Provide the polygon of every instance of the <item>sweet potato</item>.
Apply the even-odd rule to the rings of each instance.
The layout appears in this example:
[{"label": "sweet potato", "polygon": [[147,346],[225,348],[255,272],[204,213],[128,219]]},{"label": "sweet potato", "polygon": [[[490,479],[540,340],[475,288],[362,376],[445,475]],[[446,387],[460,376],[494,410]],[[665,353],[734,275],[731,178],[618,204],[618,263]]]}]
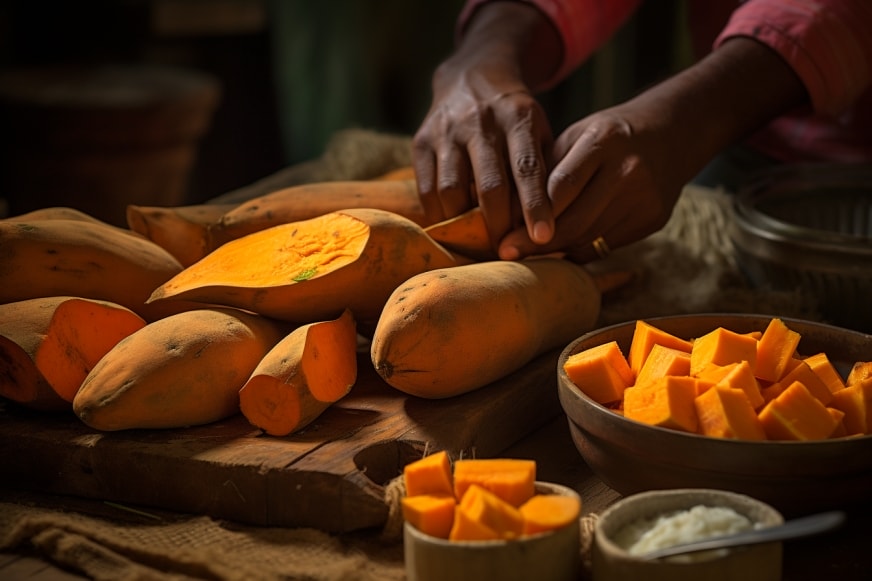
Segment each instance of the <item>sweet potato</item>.
[{"label": "sweet potato", "polygon": [[600,314],[601,296],[593,278],[583,267],[563,259],[545,257],[516,261],[495,261],[476,263],[422,273],[397,286],[385,305],[373,336],[370,355],[376,370],[387,383],[400,391],[426,398],[445,398],[478,389],[509,374],[542,353],[561,346],[592,328]]},{"label": "sweet potato", "polygon": [[159,245],[176,258],[182,266],[189,266],[207,254],[211,249],[210,234],[209,229],[226,213],[235,208],[236,204],[200,204],[195,205],[172,207],[128,205],[126,211],[126,220],[130,229]]},{"label": "sweet potato", "polygon": [[581,510],[581,502],[578,497],[553,494],[537,494],[522,505],[519,510],[523,518],[523,535],[530,535],[543,533],[559,529],[571,524],[580,518]]},{"label": "sweet potato", "polygon": [[627,356],[627,360],[634,373],[638,374],[655,344],[690,353],[692,348],[691,342],[668,333],[643,320],[636,320],[630,347]]},{"label": "sweet potato", "polygon": [[207,308],[182,312],[151,323],[122,340],[102,358],[86,377],[73,401],[73,410],[84,423],[98,430],[111,431],[139,428],[173,428],[211,423],[240,413],[239,391],[265,354],[291,330],[285,324],[236,309],[222,308]]},{"label": "sweet potato", "polygon": [[725,386],[716,386],[695,397],[694,401],[698,420],[698,430],[701,434],[715,437],[748,440],[765,440],[766,436],[760,421],[752,405],[743,391]]},{"label": "sweet potato", "polygon": [[298,222],[273,227],[227,243],[157,288],[148,300],[150,304],[169,299],[180,299],[238,307],[279,319],[304,324],[338,317],[347,307],[351,310],[360,328],[372,330],[389,296],[396,287],[415,274],[456,265],[464,261],[437,244],[415,223],[397,214],[375,209],[349,209]]},{"label": "sweet potato", "polygon": [[184,302],[168,301],[164,304],[145,304],[154,289],[182,271],[181,264],[161,247],[146,239],[124,233],[122,229],[106,224],[78,220],[54,219],[29,222],[0,222],[0,304],[34,298],[54,296],[74,296],[108,301],[127,307],[149,321],[189,308]]},{"label": "sweet potato", "polygon": [[838,422],[822,403],[801,382],[795,381],[774,399],[768,402],[759,415],[760,421],[769,440],[797,440],[801,441],[826,439],[830,437],[838,426]]},{"label": "sweet potato", "polygon": [[535,461],[526,459],[512,458],[497,458],[475,459],[458,459],[454,465],[453,479],[454,489],[454,494],[457,499],[462,499],[469,488],[476,485],[486,489],[501,499],[515,507],[519,507],[536,493],[535,486],[537,467]]},{"label": "sweet potato", "polygon": [[843,421],[847,435],[872,434],[872,376],[867,378],[853,382],[844,389],[835,393],[831,403],[832,407],[844,413]]},{"label": "sweet potato", "polygon": [[458,254],[469,257],[477,261],[497,260],[498,256],[489,239],[484,216],[478,206],[464,213],[449,219],[426,227],[425,232],[444,247]]},{"label": "sweet potato", "polygon": [[449,534],[449,538],[456,541],[465,540],[479,540],[482,528],[476,527],[472,528],[472,536],[467,533],[467,527],[460,526],[470,521],[481,525],[485,530],[494,531],[494,538],[509,540],[519,538],[523,533],[524,522],[523,517],[518,508],[507,502],[489,490],[474,483],[465,492],[455,510],[455,515],[463,515],[464,519],[455,519],[455,524]]},{"label": "sweet potato", "polygon": [[113,225],[87,213],[71,207],[61,206],[52,206],[48,207],[40,208],[24,213],[2,219],[9,222],[30,222],[46,220],[71,220],[91,223],[95,223],[115,228],[126,234],[139,236],[136,232]]},{"label": "sweet potato", "polygon": [[0,395],[29,408],[48,411],[71,410],[74,396],[87,375],[100,359],[122,339],[145,326],[146,322],[139,316],[125,307],[110,302],[72,297],[43,297],[0,305]]},{"label": "sweet potato", "polygon": [[624,390],[634,384],[635,376],[616,341],[611,341],[573,354],[567,358],[564,364],[564,369],[569,379],[594,401],[603,404],[619,401],[623,396]]},{"label": "sweet potato", "polygon": [[748,361],[752,368],[755,368],[757,352],[757,341],[752,335],[740,334],[725,328],[720,327],[694,340],[691,352],[691,375],[696,375],[710,363],[722,365],[744,361]]},{"label": "sweet potato", "polygon": [[356,381],[357,371],[357,334],[353,317],[347,309],[338,319],[307,324],[295,329],[275,345],[261,360],[239,392],[241,411],[251,424],[274,436],[285,436],[300,430],[308,425],[338,400],[347,395]]},{"label": "sweet potato", "polygon": [[449,495],[454,496],[454,490],[451,460],[446,451],[440,450],[404,466],[403,475],[406,495],[413,496],[427,494]]},{"label": "sweet potato", "polygon": [[453,525],[455,516],[456,500],[453,495],[439,494],[423,494],[419,495],[402,497],[401,506],[404,519],[423,533],[439,538],[448,539]]},{"label": "sweet potato", "polygon": [[624,404],[623,408],[625,417],[647,424],[689,432],[697,432],[698,420],[694,401],[698,392],[697,379],[686,376],[665,376],[647,384],[630,387],[624,391]]},{"label": "sweet potato", "polygon": [[320,182],[293,186],[245,201],[226,213],[210,227],[207,253],[232,240],[281,224],[312,219],[336,211],[355,208],[372,208],[397,214],[423,227],[433,223],[425,215],[419,198],[415,181],[411,179],[400,179]]},{"label": "sweet potato", "polygon": [[756,377],[768,382],[777,382],[782,378],[789,363],[794,356],[800,340],[800,334],[790,329],[781,319],[776,317],[771,319],[757,343],[757,351],[754,371]]}]

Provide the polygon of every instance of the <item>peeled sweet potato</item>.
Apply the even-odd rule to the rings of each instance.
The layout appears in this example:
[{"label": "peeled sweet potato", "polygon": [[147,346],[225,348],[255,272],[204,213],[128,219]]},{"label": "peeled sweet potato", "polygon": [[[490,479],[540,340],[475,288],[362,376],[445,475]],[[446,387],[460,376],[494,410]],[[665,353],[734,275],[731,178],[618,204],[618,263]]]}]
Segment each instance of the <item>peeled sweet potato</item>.
[{"label": "peeled sweet potato", "polygon": [[401,391],[424,398],[445,398],[474,390],[502,378],[544,352],[559,347],[592,328],[600,313],[601,295],[592,276],[582,267],[564,259],[544,257],[517,261],[495,261],[475,263],[422,273],[397,286],[385,305],[374,333],[371,348],[371,359],[377,371],[388,384]]},{"label": "peeled sweet potato", "polygon": [[346,310],[338,319],[304,325],[295,329],[275,345],[258,364],[239,392],[241,411],[251,424],[274,436],[285,436],[304,428],[324,412],[329,406],[348,394],[357,378],[357,337],[355,323],[350,311]]},{"label": "peeled sweet potato", "polygon": [[240,413],[239,391],[265,354],[290,331],[287,324],[235,309],[208,308],[183,312],[151,323],[122,340],[101,359],[84,380],[73,401],[73,410],[84,423],[98,430],[111,431],[139,428],[174,428],[211,423]]},{"label": "peeled sweet potato", "polygon": [[122,339],[145,326],[146,322],[139,316],[125,307],[104,301],[65,296],[36,298],[0,305],[0,395],[29,408],[47,411],[71,410],[73,398],[87,375],[100,359]]},{"label": "peeled sweet potato", "polygon": [[147,239],[125,233],[119,228],[105,224],[79,220],[54,219],[28,222],[0,221],[0,304],[40,297],[59,296],[74,296],[108,301],[127,307],[149,321],[186,309],[190,306],[179,302],[149,305],[146,301],[153,290],[183,270],[181,264],[161,247]]},{"label": "peeled sweet potato", "polygon": [[323,215],[312,219],[275,226],[227,243],[154,290],[148,303],[158,303],[167,299],[180,299],[232,306],[295,323],[303,324],[336,318],[347,308],[351,310],[360,328],[373,328],[388,297],[395,288],[413,275],[430,270],[454,266],[463,261],[437,244],[414,222],[397,214],[377,209],[349,209]]}]

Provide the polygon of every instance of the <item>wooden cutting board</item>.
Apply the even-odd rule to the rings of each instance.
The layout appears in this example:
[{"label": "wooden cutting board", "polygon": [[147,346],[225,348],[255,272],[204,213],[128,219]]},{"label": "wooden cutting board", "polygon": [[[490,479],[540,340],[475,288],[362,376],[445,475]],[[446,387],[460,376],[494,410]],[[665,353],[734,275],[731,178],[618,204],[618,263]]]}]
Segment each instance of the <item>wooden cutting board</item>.
[{"label": "wooden cutting board", "polygon": [[56,416],[36,413],[0,403],[0,480],[5,486],[120,503],[131,506],[160,508],[266,526],[312,527],[331,532],[345,532],[384,525],[389,511],[384,499],[384,485],[402,472],[402,467],[428,450],[446,449],[453,457],[493,457],[562,412],[557,395],[556,366],[559,350],[542,356],[518,371],[473,393],[443,400],[425,400],[403,394],[384,383],[367,360],[360,360],[358,381],[352,391],[302,432],[286,437],[271,437],[252,427],[241,415],[223,422],[188,429],[99,432],[88,427],[71,414]]}]

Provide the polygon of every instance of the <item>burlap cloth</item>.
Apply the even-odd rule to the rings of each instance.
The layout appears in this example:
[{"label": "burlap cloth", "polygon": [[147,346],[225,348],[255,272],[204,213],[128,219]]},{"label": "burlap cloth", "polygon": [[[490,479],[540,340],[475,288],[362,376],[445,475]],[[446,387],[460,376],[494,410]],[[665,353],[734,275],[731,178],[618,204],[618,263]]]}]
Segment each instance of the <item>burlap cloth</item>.
[{"label": "burlap cloth", "polygon": [[[207,517],[155,512],[115,511],[111,517],[77,501],[48,502],[44,499],[8,498],[0,501],[0,550],[30,553],[97,580],[205,579],[232,580],[310,579],[315,580],[390,580],[404,578],[399,501],[403,491],[398,479],[385,488],[390,517],[382,531],[336,536],[316,530],[248,527]],[[667,226],[660,232],[632,246],[617,250],[605,261],[590,266],[595,269],[629,268],[638,274],[635,281],[605,296],[600,325],[661,315],[698,312],[754,312],[819,319],[810,299],[795,294],[753,291],[746,286],[734,262],[728,236],[729,194],[690,186],[685,189]],[[304,182],[371,178],[409,163],[409,138],[361,130],[338,132],[320,159],[288,168],[251,185],[216,198],[214,202],[238,202],[269,191]],[[595,513],[582,518],[582,554],[586,561]]]}]

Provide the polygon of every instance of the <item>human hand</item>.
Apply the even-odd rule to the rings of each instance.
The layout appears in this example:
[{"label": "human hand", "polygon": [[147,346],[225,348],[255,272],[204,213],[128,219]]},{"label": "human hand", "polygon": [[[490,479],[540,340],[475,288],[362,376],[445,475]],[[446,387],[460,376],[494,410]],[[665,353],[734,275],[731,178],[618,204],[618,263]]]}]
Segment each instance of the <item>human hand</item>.
[{"label": "human hand", "polygon": [[639,240],[660,229],[667,221],[686,179],[674,156],[681,149],[675,144],[670,144],[668,126],[641,107],[630,104],[597,112],[570,126],[556,140],[552,155],[557,161],[548,178],[547,191],[556,219],[554,235],[547,244],[538,244],[532,240],[525,228],[516,228],[502,239],[498,250],[502,259],[516,259],[531,255],[560,251],[573,261],[583,263],[603,257],[609,250]]}]

